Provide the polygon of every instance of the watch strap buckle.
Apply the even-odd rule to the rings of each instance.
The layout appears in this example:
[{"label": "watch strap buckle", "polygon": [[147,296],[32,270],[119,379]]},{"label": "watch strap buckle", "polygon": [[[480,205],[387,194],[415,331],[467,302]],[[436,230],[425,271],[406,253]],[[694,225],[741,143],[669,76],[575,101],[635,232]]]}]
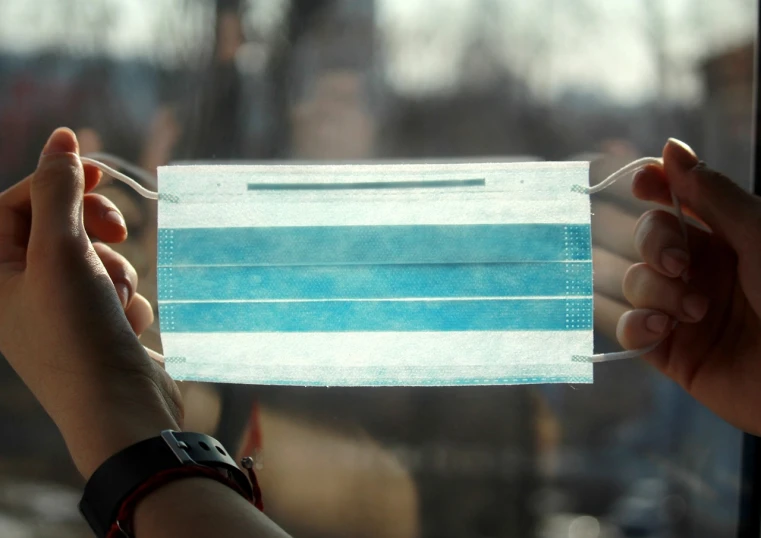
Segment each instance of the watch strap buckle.
[{"label": "watch strap buckle", "polygon": [[194,464],[197,462],[187,453],[188,446],[185,442],[177,438],[173,430],[163,430],[161,433],[161,437],[173,453],[183,465]]}]

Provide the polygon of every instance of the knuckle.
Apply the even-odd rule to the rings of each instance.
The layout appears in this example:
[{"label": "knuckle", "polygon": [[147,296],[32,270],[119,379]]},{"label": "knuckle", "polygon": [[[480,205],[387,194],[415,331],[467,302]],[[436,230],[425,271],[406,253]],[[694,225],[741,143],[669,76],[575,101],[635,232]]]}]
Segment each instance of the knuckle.
[{"label": "knuckle", "polygon": [[627,300],[634,302],[642,295],[643,289],[643,283],[650,269],[644,263],[640,263],[631,266],[625,274],[622,284],[623,293]]},{"label": "knuckle", "polygon": [[41,164],[35,172],[32,178],[31,187],[34,191],[42,192],[51,190],[56,191],[68,190],[73,188],[74,192],[84,189],[84,176],[77,162],[66,157],[59,157],[54,161]]},{"label": "knuckle", "polygon": [[134,272],[130,264],[123,258],[117,256],[112,259],[110,263],[114,277],[124,281],[132,282]]},{"label": "knuckle", "polygon": [[672,214],[662,210],[653,210],[644,214],[639,220],[635,229],[635,242],[642,254],[656,253],[654,251],[658,249],[673,236],[676,241],[679,237],[678,228],[678,219]]},{"label": "knuckle", "polygon": [[650,210],[643,214],[636,223],[634,232],[635,242],[639,245],[643,244],[656,226],[658,221],[658,210]]},{"label": "knuckle", "polygon": [[119,254],[115,252],[114,263],[119,269],[120,276],[124,279],[131,283],[134,288],[136,288],[138,279],[137,273],[135,269],[129,261],[125,258]]},{"label": "knuckle", "polygon": [[735,185],[733,181],[723,174],[709,167],[701,161],[692,171],[691,180],[686,186],[688,190],[688,197],[706,196],[709,193],[719,189],[723,189],[729,186],[734,187]]},{"label": "knuckle", "polygon": [[704,182],[723,178],[727,177],[716,170],[708,166],[704,161],[700,161],[692,170],[692,175],[694,176],[694,180],[699,184],[703,184]]},{"label": "knuckle", "polygon": [[40,163],[34,175],[34,180],[38,183],[43,183],[58,179],[62,174],[83,182],[84,176],[80,159],[78,155],[74,153],[58,153],[45,156],[40,160]]}]

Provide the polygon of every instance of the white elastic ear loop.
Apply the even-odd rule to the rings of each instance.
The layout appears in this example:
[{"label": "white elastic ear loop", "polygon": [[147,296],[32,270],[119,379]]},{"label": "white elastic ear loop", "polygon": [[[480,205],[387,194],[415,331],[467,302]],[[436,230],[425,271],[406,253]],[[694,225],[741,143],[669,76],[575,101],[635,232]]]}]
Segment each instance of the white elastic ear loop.
[{"label": "white elastic ear loop", "polygon": [[[644,348],[633,350],[628,350],[601,354],[597,354],[587,357],[575,356],[573,360],[579,362],[589,362],[596,363],[635,358],[653,351],[665,341],[676,326],[678,322],[674,321],[668,334],[660,340]],[[634,161],[615,172],[598,184],[592,187],[581,189],[586,194],[594,194],[603,190],[622,178],[641,169],[650,164],[663,164],[660,159],[652,157],[646,157]],[[672,192],[672,200],[680,225],[681,232],[686,246],[688,243],[688,239],[687,228],[680,202]],[[686,277],[683,273],[682,278],[686,283]]]},{"label": "white elastic ear loop", "polygon": [[654,157],[643,157],[630,163],[613,173],[601,182],[596,185],[589,187],[584,187],[580,190],[586,194],[595,194],[605,189],[620,179],[629,175],[651,164],[660,165],[662,164],[662,160]]},{"label": "white elastic ear loop", "polygon": [[[158,200],[158,193],[150,190],[140,185],[137,181],[101,162],[90,157],[80,157],[81,162],[84,164],[89,164],[94,166],[101,170],[104,173],[126,184],[143,197],[153,200]],[[120,166],[124,163],[119,159],[115,159]],[[147,175],[147,172],[141,172],[140,177]],[[138,167],[129,166],[130,169]]]},{"label": "white elastic ear loop", "polygon": [[137,179],[141,181],[144,186],[157,189],[158,183],[155,176],[141,167],[119,157],[108,153],[98,152],[84,154],[83,157],[111,166],[123,169]]}]

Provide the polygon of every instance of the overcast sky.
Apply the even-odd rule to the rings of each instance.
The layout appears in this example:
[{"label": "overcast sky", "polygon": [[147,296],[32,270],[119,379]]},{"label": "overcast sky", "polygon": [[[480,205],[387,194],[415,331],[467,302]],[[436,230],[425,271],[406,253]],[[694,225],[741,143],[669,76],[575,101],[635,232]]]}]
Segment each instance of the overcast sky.
[{"label": "overcast sky", "polygon": [[[377,0],[377,25],[388,46],[386,70],[391,84],[402,93],[420,93],[445,90],[458,84],[468,45],[478,38],[491,44],[502,62],[524,79],[541,95],[551,98],[570,89],[603,95],[631,104],[653,96],[659,89],[658,65],[667,65],[669,74],[668,95],[679,100],[698,99],[700,87],[696,69],[701,58],[753,38],[756,23],[755,0]],[[179,0],[68,0],[66,4],[75,8],[64,11],[59,0],[2,0],[0,7],[0,50],[28,52],[44,47],[68,45],[75,50],[90,50],[94,44],[116,57],[169,57],[181,38],[191,43],[203,28],[207,8],[186,9]],[[277,21],[283,0],[258,0],[254,23],[264,32]],[[106,20],[99,19],[103,5],[111,5]]]}]

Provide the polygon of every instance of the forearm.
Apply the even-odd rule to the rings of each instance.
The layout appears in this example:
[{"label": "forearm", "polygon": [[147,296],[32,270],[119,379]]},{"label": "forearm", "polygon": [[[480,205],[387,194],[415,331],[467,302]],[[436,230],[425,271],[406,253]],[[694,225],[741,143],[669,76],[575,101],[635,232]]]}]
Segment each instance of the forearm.
[{"label": "forearm", "polygon": [[284,531],[232,489],[216,481],[204,478],[188,478],[165,485],[149,495],[138,504],[134,520],[135,538],[165,538],[171,536],[193,537],[237,538],[243,536],[254,538],[283,538],[288,536]]}]

